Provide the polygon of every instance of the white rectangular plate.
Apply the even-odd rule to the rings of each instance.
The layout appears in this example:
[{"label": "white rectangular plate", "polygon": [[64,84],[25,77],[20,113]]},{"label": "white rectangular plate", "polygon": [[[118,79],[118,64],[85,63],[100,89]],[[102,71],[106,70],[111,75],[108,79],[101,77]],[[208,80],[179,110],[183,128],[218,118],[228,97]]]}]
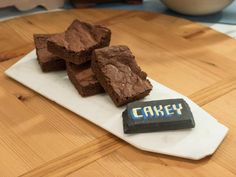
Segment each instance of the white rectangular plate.
[{"label": "white rectangular plate", "polygon": [[228,128],[221,124],[214,118],[188,98],[174,91],[155,81],[150,79],[153,86],[153,89],[149,95],[142,101],[179,98],[183,98],[189,105],[193,114],[196,124],[195,128],[182,130],[159,132],[128,135],[123,133],[122,113],[126,107],[117,108],[113,103],[107,94],[101,94],[85,98],[81,97],[69,80],[65,71],[46,73],[42,72],[37,62],[36,58],[35,49],[19,61],[8,69],[5,73],[10,77],[39,93],[49,99],[57,103],[108,131],[132,145],[142,150],[170,155],[197,160],[214,153],[228,132]]}]

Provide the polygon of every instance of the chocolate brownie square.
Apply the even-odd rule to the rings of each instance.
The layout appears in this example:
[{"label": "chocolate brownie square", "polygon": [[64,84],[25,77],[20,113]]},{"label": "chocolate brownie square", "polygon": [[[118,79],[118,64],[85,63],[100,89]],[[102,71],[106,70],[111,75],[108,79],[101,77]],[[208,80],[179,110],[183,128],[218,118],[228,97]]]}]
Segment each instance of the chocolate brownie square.
[{"label": "chocolate brownie square", "polygon": [[93,52],[92,58],[92,62],[91,67],[101,85],[110,96],[113,101],[117,106],[121,106],[133,101],[140,99],[148,95],[152,88],[151,84],[147,78],[147,74],[140,69],[135,60],[135,58],[132,54],[130,50],[127,46],[120,45],[116,46],[108,47],[97,49]]},{"label": "chocolate brownie square", "polygon": [[67,73],[69,78],[75,87],[78,91],[80,95],[84,97],[93,95],[104,92],[104,90],[97,80],[94,73],[92,71],[90,65],[91,67],[91,62],[88,62],[80,65],[76,65],[72,63],[67,62]]},{"label": "chocolate brownie square", "polygon": [[47,50],[47,42],[48,38],[52,37],[55,34],[34,34],[33,36],[36,49],[37,59],[40,65],[43,72],[48,72],[52,71],[65,70],[66,66],[65,61],[62,59],[54,55]]},{"label": "chocolate brownie square", "polygon": [[98,25],[94,25],[84,22],[82,22],[78,20],[74,20],[73,22],[63,34],[54,36],[49,39],[48,42],[48,50],[54,54],[64,59],[68,62],[70,62],[76,64],[81,64],[91,60],[91,56],[92,52],[94,49],[104,47],[109,45],[111,36],[111,32],[108,28]]}]

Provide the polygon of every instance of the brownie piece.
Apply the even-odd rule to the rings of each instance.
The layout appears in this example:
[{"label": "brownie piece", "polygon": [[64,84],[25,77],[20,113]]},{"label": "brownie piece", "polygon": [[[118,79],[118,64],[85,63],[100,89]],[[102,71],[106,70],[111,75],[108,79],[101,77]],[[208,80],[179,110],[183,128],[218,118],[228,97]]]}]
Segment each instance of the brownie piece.
[{"label": "brownie piece", "polygon": [[128,103],[142,98],[149,94],[152,89],[152,85],[147,78],[147,74],[140,69],[135,60],[135,58],[127,46],[119,45],[117,46],[107,47],[100,49],[96,49],[93,53],[92,58],[92,62],[91,67],[101,85],[110,96],[113,101],[117,106],[121,106]]},{"label": "brownie piece", "polygon": [[98,25],[94,25],[84,22],[82,22],[78,20],[74,20],[73,22],[64,33],[51,37],[48,41],[48,50],[54,54],[64,59],[68,62],[70,62],[76,64],[81,64],[91,60],[91,56],[92,52],[94,49],[104,47],[109,45],[111,36],[111,32],[108,28]]},{"label": "brownie piece", "polygon": [[71,81],[75,87],[78,91],[80,95],[84,97],[93,95],[104,92],[104,90],[97,80],[94,73],[92,72],[91,67],[91,62],[88,62],[80,65],[76,65],[72,63],[67,62],[67,70],[68,76]]},{"label": "brownie piece", "polygon": [[34,40],[36,49],[37,59],[40,65],[43,72],[48,72],[52,71],[65,70],[66,66],[65,61],[62,59],[54,55],[47,50],[47,42],[48,38],[54,35],[55,34],[34,34]]}]

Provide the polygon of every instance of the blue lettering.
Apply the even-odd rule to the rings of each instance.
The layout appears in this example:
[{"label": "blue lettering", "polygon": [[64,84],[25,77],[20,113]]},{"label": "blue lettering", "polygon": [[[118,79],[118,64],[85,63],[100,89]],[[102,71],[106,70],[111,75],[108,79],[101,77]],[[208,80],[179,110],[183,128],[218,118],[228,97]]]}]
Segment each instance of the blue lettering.
[{"label": "blue lettering", "polygon": [[183,108],[181,103],[179,103],[177,107],[175,103],[173,106],[173,109],[176,110],[176,111],[178,115],[182,115],[182,110]]},{"label": "blue lettering", "polygon": [[143,115],[139,115],[138,112],[138,111],[142,109],[143,108],[139,107],[137,108],[133,108],[131,112],[130,110],[130,114],[132,118],[133,119],[135,119],[133,120],[143,118]]},{"label": "blue lettering", "polygon": [[129,114],[130,114],[133,120],[142,119],[160,118],[162,117],[167,118],[168,118],[178,115],[176,116],[180,116],[182,115],[182,111],[183,107],[181,103],[177,104],[168,105],[162,106],[164,105],[149,106],[133,108],[130,111],[129,109]]},{"label": "blue lettering", "polygon": [[154,115],[154,113],[151,106],[147,106],[143,108],[143,111],[145,116],[143,117],[148,118],[152,118]]},{"label": "blue lettering", "polygon": [[160,117],[164,116],[163,107],[164,106],[160,105],[158,106],[154,106],[153,109],[158,119],[159,116]]},{"label": "blue lettering", "polygon": [[164,111],[165,109],[166,117],[170,117],[174,114],[173,109],[171,105],[167,105],[163,108],[165,108]]}]

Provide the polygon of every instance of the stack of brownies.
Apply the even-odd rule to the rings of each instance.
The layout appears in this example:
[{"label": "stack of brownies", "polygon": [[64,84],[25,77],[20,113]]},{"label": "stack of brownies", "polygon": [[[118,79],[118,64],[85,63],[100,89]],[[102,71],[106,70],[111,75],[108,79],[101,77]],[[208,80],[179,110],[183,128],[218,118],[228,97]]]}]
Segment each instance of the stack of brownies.
[{"label": "stack of brownies", "polygon": [[34,39],[36,48],[37,58],[43,72],[57,71],[66,69],[69,78],[81,96],[85,97],[104,92],[107,92],[113,101],[117,106],[121,106],[133,101],[140,99],[148,95],[152,88],[151,84],[147,78],[147,74],[140,69],[136,62],[134,57],[128,47],[123,45],[111,46],[109,47],[111,36],[111,30],[101,25],[95,25],[77,20],[74,20],[72,24],[68,27],[66,31],[62,33],[52,34],[35,34]]}]

